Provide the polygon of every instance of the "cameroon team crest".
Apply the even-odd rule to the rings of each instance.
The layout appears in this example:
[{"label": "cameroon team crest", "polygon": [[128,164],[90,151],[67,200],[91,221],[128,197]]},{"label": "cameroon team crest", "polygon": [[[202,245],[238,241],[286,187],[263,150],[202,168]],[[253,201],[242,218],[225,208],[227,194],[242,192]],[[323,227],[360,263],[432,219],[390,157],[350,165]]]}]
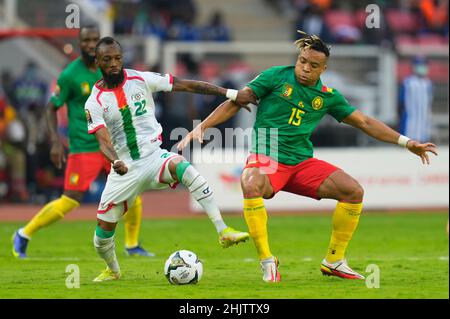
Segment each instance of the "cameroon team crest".
[{"label": "cameroon team crest", "polygon": [[323,106],[323,101],[322,97],[319,96],[315,97],[312,101],[312,108],[315,110],[320,110]]},{"label": "cameroon team crest", "polygon": [[81,83],[81,89],[82,95],[86,95],[90,94],[91,90],[90,91],[90,86],[88,82],[85,82]]},{"label": "cameroon team crest", "polygon": [[283,89],[282,95],[285,97],[290,97],[291,93],[292,95],[293,88],[290,84],[286,83],[285,82]]},{"label": "cameroon team crest", "polygon": [[72,185],[77,185],[79,180],[79,174],[77,173],[71,173],[69,177],[69,184]]}]

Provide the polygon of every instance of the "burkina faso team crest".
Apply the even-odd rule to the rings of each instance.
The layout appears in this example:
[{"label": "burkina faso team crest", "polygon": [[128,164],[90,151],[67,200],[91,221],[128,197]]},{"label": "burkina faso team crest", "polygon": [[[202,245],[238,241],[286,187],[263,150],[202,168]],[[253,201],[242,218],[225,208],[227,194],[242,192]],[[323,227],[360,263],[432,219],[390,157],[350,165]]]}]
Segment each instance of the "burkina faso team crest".
[{"label": "burkina faso team crest", "polygon": [[323,101],[322,97],[319,96],[315,97],[312,101],[312,108],[315,110],[320,110],[323,106]]},{"label": "burkina faso team crest", "polygon": [[282,95],[285,97],[290,97],[291,93],[292,95],[293,88],[290,84],[286,83],[285,83],[283,87]]}]

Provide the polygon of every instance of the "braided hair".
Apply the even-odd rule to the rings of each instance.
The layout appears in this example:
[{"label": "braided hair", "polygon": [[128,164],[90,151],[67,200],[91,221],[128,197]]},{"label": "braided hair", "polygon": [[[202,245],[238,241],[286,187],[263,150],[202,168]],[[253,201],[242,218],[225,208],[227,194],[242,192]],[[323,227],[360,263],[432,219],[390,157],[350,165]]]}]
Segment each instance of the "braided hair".
[{"label": "braided hair", "polygon": [[316,35],[310,35],[303,31],[299,30],[296,31],[302,35],[304,36],[293,43],[297,46],[298,50],[306,49],[310,48],[320,52],[324,53],[326,57],[329,57],[330,53],[331,46],[330,46],[325,43]]}]

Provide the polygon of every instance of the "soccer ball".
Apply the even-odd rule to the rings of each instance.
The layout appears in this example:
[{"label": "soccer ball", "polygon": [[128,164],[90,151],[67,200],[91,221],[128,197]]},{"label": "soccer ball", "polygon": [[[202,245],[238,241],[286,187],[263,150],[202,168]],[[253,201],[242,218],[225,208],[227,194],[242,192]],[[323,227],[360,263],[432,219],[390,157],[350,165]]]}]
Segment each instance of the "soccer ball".
[{"label": "soccer ball", "polygon": [[203,270],[203,266],[202,262],[198,259],[197,255],[191,251],[187,250],[178,250],[170,255],[165,264],[164,273],[169,282],[174,285],[195,284],[199,282],[202,276]]}]

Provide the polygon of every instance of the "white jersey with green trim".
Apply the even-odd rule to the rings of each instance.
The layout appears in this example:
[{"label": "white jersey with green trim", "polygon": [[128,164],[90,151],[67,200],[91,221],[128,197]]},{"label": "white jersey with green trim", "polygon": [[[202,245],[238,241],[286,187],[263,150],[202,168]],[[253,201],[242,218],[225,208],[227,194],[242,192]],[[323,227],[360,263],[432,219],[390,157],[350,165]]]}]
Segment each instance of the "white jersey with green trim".
[{"label": "white jersey with green trim", "polygon": [[119,158],[127,162],[140,159],[149,155],[161,145],[161,138],[162,128],[155,116],[155,106],[152,93],[160,91],[172,91],[173,78],[170,74],[162,75],[151,72],[142,72],[126,68],[124,72],[124,81],[117,87],[113,89],[101,88],[99,84],[102,80],[98,81],[94,86],[85,106],[88,128],[88,132],[92,134],[102,127],[106,127],[111,135],[111,141]]}]

